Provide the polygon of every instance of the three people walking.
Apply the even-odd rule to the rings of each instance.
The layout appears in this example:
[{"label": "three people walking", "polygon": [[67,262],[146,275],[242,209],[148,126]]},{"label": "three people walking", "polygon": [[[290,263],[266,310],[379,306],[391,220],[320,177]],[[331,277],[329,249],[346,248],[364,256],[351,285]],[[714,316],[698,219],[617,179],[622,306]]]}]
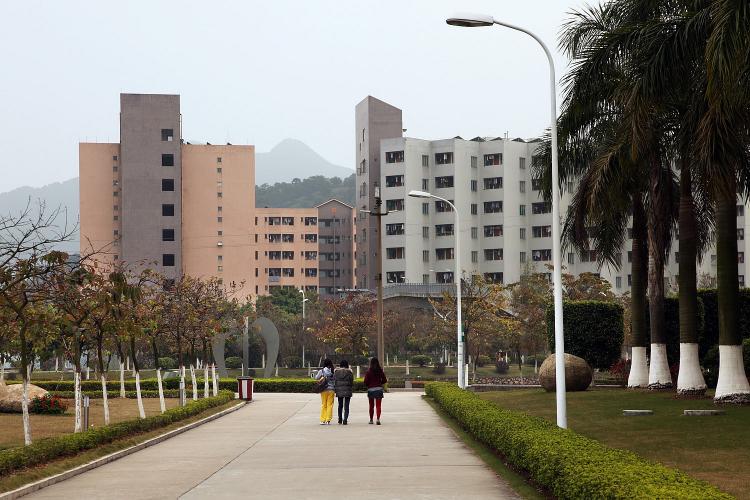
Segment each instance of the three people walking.
[{"label": "three people walking", "polygon": [[[350,402],[353,395],[354,383],[354,376],[347,360],[342,360],[339,367],[334,369],[333,362],[329,359],[325,359],[321,370],[317,372],[315,378],[319,383],[317,391],[321,393],[321,404],[320,425],[329,425],[332,419],[334,396],[338,398],[338,424],[348,425]],[[374,418],[375,416],[377,425],[381,425],[380,421],[384,394],[384,389],[387,379],[378,359],[373,357],[364,378],[364,384],[367,388],[367,393],[369,405],[369,424],[375,423]]]}]

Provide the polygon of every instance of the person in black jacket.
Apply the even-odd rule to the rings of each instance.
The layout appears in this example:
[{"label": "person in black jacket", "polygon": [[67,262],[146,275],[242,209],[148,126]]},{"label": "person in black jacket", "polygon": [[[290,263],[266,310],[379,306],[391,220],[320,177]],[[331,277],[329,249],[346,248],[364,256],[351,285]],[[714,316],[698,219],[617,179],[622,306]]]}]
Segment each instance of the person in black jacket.
[{"label": "person in black jacket", "polygon": [[[346,359],[340,362],[340,367],[335,370],[333,376],[335,393],[338,399],[338,424],[347,425],[349,413],[350,401],[353,394],[353,385],[354,379],[353,374]],[[343,411],[343,419],[342,416],[342,409]]]}]

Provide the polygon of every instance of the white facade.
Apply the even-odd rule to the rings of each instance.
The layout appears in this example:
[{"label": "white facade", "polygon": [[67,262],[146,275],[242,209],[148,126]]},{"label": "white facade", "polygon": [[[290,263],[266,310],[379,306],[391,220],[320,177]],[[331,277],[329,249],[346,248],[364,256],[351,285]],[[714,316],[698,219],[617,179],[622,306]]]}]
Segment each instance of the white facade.
[{"label": "white facade", "polygon": [[[407,193],[412,190],[426,191],[454,202],[460,215],[461,268],[464,275],[481,274],[492,280],[507,283],[517,282],[527,265],[535,272],[551,273],[547,266],[552,264],[551,211],[532,182],[531,161],[538,143],[498,138],[465,140],[459,138],[433,141],[410,138],[381,139],[380,146],[380,183],[384,207],[390,212],[383,220],[383,270],[385,283],[430,283],[453,282],[455,237],[454,213],[433,199],[410,198]],[[614,291],[620,294],[630,290],[630,260],[631,240],[628,236],[621,255],[621,270],[607,264],[600,268],[595,255],[579,255],[569,248],[563,250],[564,272],[576,275],[583,272],[599,273],[611,283]],[[740,285],[744,287],[744,277],[748,271],[744,259],[745,207],[738,207],[738,240],[740,255]],[[679,245],[676,238],[664,273],[671,289],[677,287]],[[716,276],[715,251],[711,250],[705,256],[698,270],[699,274]],[[565,189],[560,213],[566,214],[570,196],[570,189]]]}]

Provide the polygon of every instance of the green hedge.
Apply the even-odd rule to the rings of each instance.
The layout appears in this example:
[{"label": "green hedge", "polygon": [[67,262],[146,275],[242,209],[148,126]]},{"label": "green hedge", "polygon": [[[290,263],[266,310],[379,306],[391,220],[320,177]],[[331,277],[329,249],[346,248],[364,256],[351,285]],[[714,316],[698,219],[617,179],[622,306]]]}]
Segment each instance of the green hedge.
[{"label": "green hedge", "polygon": [[[667,297],[664,304],[666,345],[668,361],[670,366],[679,362],[680,327],[679,310],[679,299],[676,297]],[[703,300],[699,297],[697,301],[697,328],[699,339],[704,337],[705,317]],[[648,320],[646,323],[646,338],[650,339],[650,324]],[[648,318],[648,305],[647,303],[646,317]],[[646,340],[649,346],[650,346],[650,340]]]},{"label": "green hedge", "polygon": [[[705,325],[699,341],[699,349],[701,360],[713,346],[718,345],[719,337],[718,312],[718,295],[716,289],[700,289],[697,296],[702,300],[704,308]],[[739,328],[743,338],[750,338],[750,289],[744,288],[740,290],[738,307],[739,319]]]},{"label": "green hedge", "polygon": [[[50,391],[51,395],[66,399],[74,399],[74,391]],[[81,392],[92,399],[102,399],[102,391],[96,391],[86,390]],[[158,391],[141,391],[141,397],[145,399],[158,398],[159,396]],[[179,398],[179,390],[164,390],[164,398]],[[119,389],[116,391],[108,391],[108,400],[119,399],[120,396]],[[136,399],[137,397],[136,391],[126,391],[125,396],[129,399]],[[192,391],[187,389],[186,393],[189,400],[192,396]],[[199,397],[203,398],[203,391],[202,388],[199,392]]]},{"label": "green hedge", "polygon": [[650,462],[629,451],[610,448],[597,441],[558,427],[545,419],[503,409],[451,384],[441,383],[427,383],[426,394],[434,400],[476,438],[499,452],[513,465],[529,473],[532,479],[549,490],[555,497],[577,499],[687,498],[698,499],[728,499],[732,498],[707,483],[694,479],[680,471]]},{"label": "green hedge", "polygon": [[232,392],[222,392],[215,397],[190,402],[184,407],[173,408],[162,414],[141,419],[131,420],[91,429],[84,432],[50,438],[40,439],[28,446],[21,446],[0,451],[0,478],[14,471],[42,464],[61,457],[68,456],[117,440],[163,427],[199,414],[208,409],[228,403],[235,398]]},{"label": "green hedge", "polygon": [[[283,392],[312,393],[315,381],[309,378],[294,379],[290,378],[273,378],[269,379],[255,379],[255,392]],[[74,388],[74,381],[39,381],[31,380],[33,384],[56,394],[67,393],[73,394]],[[158,397],[157,379],[141,379],[141,385],[142,397]],[[101,398],[101,382],[97,380],[81,381],[81,388],[83,392],[91,397],[97,397],[90,394],[98,394]],[[219,389],[237,392],[237,380],[233,378],[220,378],[219,383]],[[107,381],[108,397],[119,397],[120,384],[119,380]],[[171,378],[163,381],[163,388],[166,392],[179,390],[179,379]],[[135,380],[125,380],[125,388],[128,393],[135,393]],[[355,391],[367,391],[362,379],[356,379],[354,386]],[[191,379],[186,377],[186,391],[188,395],[192,394],[192,388]],[[203,390],[203,379],[198,377],[197,382],[199,395]],[[10,384],[21,382],[9,381]],[[210,379],[208,387],[212,387]]]},{"label": "green hedge", "polygon": [[[616,303],[593,301],[565,301],[563,307],[565,352],[585,359],[592,368],[608,369],[619,359],[624,338],[622,306]],[[547,311],[547,332],[550,349],[554,353],[554,310],[550,307]]]}]

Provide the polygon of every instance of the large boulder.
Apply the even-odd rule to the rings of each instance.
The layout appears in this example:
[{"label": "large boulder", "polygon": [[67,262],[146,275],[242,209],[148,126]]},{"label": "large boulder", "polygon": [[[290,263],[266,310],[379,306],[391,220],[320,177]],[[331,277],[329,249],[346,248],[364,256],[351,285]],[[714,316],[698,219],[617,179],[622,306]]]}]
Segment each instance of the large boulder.
[{"label": "large boulder", "polygon": [[[565,353],[565,373],[566,391],[570,392],[575,391],[585,391],[589,386],[593,379],[593,372],[591,368],[585,360],[579,357]],[[556,385],[556,372],[555,355],[553,353],[544,360],[539,370],[539,381],[543,388],[548,392],[555,391]]]},{"label": "large boulder", "polygon": [[[23,383],[7,385],[3,382],[0,382],[0,412],[9,413],[19,413],[22,411]],[[28,384],[28,401],[30,402],[37,397],[42,397],[48,394],[48,391],[32,384]]]}]

